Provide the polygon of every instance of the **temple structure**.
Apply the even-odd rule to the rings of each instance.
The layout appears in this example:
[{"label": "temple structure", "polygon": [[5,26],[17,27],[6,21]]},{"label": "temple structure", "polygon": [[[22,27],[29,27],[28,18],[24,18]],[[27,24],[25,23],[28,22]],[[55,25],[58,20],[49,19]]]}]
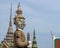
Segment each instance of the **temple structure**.
[{"label": "temple structure", "polygon": [[1,48],[8,48],[12,45],[10,44],[13,44],[14,40],[13,42],[14,36],[12,25],[12,4],[11,2],[10,14],[10,18],[8,30],[6,36],[2,42]]},{"label": "temple structure", "polygon": [[38,48],[37,43],[35,31],[34,29],[33,36],[32,47],[33,48]]},{"label": "temple structure", "polygon": [[10,15],[10,19],[9,24],[8,31],[6,36],[0,45],[0,48],[38,48],[37,45],[37,43],[35,35],[35,31],[34,29],[33,40],[32,42],[30,38],[30,33],[28,31],[27,36],[27,38],[26,38],[24,33],[23,30],[26,24],[25,21],[25,17],[21,14],[23,14],[20,4],[20,2],[19,2],[16,12],[16,16],[14,18],[14,23],[16,27],[16,29],[13,33],[12,22],[12,4],[11,2]]},{"label": "temple structure", "polygon": [[13,33],[12,22],[12,5],[11,3],[10,14],[10,20],[8,30],[6,37],[4,40],[5,40],[9,43],[13,42]]}]

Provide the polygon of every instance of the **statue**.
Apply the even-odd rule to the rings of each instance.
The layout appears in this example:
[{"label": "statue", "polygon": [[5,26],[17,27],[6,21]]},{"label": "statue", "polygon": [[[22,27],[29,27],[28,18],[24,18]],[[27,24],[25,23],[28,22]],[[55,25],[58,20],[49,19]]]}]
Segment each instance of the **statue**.
[{"label": "statue", "polygon": [[20,7],[20,3],[19,2],[18,8],[16,12],[17,14],[14,19],[14,23],[16,26],[16,31],[14,33],[14,48],[27,48],[28,44],[29,44],[28,41],[27,42],[23,31],[22,30],[24,29],[25,25],[25,19],[22,15],[22,11]]}]

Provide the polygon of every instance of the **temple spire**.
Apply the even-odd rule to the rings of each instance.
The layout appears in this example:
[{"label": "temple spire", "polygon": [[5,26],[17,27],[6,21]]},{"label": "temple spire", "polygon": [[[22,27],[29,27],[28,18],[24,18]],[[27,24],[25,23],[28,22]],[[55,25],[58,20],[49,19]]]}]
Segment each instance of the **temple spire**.
[{"label": "temple spire", "polygon": [[12,26],[12,4],[11,2],[10,13],[10,19],[9,26]]},{"label": "temple spire", "polygon": [[10,13],[10,19],[9,23],[8,32],[13,32],[12,25],[12,3],[11,1]]},{"label": "temple spire", "polygon": [[33,37],[32,48],[38,48],[37,45],[36,37],[35,30],[34,28]]},{"label": "temple spire", "polygon": [[10,18],[8,30],[5,40],[7,41],[7,43],[11,44],[9,43],[13,42],[13,34],[12,23],[12,4],[11,2],[10,14]]},{"label": "temple spire", "polygon": [[28,31],[27,37],[27,41],[30,41],[30,33]]}]

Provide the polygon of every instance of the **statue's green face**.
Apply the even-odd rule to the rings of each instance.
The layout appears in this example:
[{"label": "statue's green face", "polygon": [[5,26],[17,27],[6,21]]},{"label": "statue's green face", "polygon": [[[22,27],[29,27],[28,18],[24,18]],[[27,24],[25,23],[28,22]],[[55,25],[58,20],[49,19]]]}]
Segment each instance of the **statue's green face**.
[{"label": "statue's green face", "polygon": [[24,17],[16,16],[14,19],[14,24],[15,24],[17,28],[24,29],[25,25],[25,18]]},{"label": "statue's green face", "polygon": [[16,17],[15,25],[21,29],[24,29],[25,25],[25,19],[17,18]]},{"label": "statue's green face", "polygon": [[18,23],[19,24],[24,24],[25,22],[25,20],[24,19],[20,19]]}]

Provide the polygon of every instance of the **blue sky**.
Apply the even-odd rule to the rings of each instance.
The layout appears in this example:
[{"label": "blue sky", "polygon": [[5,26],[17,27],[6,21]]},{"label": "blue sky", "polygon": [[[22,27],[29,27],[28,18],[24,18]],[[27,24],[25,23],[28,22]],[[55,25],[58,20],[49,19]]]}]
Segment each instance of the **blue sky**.
[{"label": "blue sky", "polygon": [[[25,35],[27,35],[28,32],[30,32],[31,36],[31,40],[33,36],[32,37],[33,33],[33,31],[35,27],[37,41],[38,45],[39,48],[52,48],[52,44],[51,33],[50,31],[52,30],[52,31],[56,36],[60,37],[60,0],[34,0],[30,1],[32,0],[12,0],[12,7],[13,5],[12,10],[13,8],[12,15],[13,13],[12,18],[14,18],[16,14],[17,6],[19,2],[20,1],[22,10],[23,10],[23,15],[26,19],[26,26],[24,30]],[[10,9],[11,0],[0,0],[0,42],[4,39],[8,30],[9,23]],[[14,27],[13,31],[15,31],[15,27],[13,23],[13,29]]]}]

